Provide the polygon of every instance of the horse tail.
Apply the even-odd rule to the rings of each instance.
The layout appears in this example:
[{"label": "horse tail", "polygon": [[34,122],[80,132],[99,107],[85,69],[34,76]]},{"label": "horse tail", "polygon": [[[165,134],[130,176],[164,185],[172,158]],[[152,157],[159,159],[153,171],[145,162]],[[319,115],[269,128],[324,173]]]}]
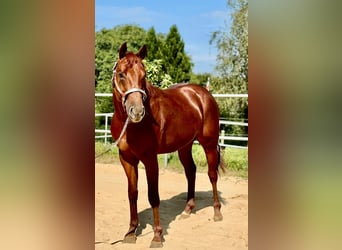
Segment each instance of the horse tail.
[{"label": "horse tail", "polygon": [[227,164],[224,160],[224,153],[225,152],[221,151],[221,147],[218,145],[217,145],[218,161],[217,167],[217,171],[219,175],[219,177],[222,173],[225,174],[227,169],[228,169],[228,165]]}]

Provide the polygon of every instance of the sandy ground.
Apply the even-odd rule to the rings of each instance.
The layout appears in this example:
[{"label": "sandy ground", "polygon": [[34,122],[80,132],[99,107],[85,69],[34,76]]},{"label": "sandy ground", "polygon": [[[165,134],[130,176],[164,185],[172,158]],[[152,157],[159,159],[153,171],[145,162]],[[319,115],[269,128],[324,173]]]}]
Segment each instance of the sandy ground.
[{"label": "sandy ground", "polygon": [[[164,238],[163,249],[248,249],[248,181],[236,177],[224,176],[219,179],[218,185],[222,207],[223,221],[213,222],[213,214],[211,185],[207,174],[197,173],[196,182],[196,208],[190,217],[184,219],[180,216],[185,206],[187,185],[185,175],[167,170],[161,168],[159,190],[161,202],[160,209],[160,214]],[[120,241],[128,230],[129,220],[129,204],[127,196],[127,179],[121,166],[109,164],[96,164],[95,205],[95,250],[120,249],[148,249],[153,236],[152,224],[153,222],[152,211],[148,202],[145,169],[139,169],[139,184],[138,209],[140,224],[137,231],[137,244],[124,244]]]}]

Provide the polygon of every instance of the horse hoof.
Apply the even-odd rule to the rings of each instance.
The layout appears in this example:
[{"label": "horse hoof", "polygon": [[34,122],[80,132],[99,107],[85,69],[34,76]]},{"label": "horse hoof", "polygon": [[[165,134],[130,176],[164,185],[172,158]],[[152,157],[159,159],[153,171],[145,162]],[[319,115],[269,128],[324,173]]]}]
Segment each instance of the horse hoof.
[{"label": "horse hoof", "polygon": [[188,213],[184,211],[183,211],[179,217],[178,219],[180,220],[189,218],[191,214],[192,213]]},{"label": "horse hoof", "polygon": [[129,235],[125,236],[125,238],[123,239],[123,243],[135,244],[136,242],[137,237],[134,235]]},{"label": "horse hoof", "polygon": [[215,215],[214,217],[214,221],[217,222],[218,221],[222,221],[223,220],[223,216],[221,215]]},{"label": "horse hoof", "polygon": [[156,241],[152,241],[150,247],[151,248],[162,248],[163,246],[162,242]]}]

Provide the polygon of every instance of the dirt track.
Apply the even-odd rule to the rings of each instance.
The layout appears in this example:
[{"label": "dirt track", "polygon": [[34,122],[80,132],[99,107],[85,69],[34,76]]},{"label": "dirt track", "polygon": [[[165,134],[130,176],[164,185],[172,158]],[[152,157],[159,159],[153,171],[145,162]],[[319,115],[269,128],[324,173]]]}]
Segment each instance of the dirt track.
[{"label": "dirt track", "polygon": [[[248,181],[235,177],[224,176],[219,179],[218,185],[222,207],[223,221],[213,222],[213,214],[211,185],[206,174],[198,173],[196,179],[196,205],[195,212],[185,219],[179,217],[185,207],[187,186],[185,175],[167,170],[161,169],[160,174],[159,189],[161,202],[160,213],[164,236],[163,249],[248,249]],[[153,222],[152,211],[148,202],[145,169],[139,169],[139,188],[138,209],[140,224],[137,231],[138,236],[136,245],[119,243],[109,244],[121,240],[128,229],[129,221],[129,205],[127,195],[127,179],[121,166],[109,164],[96,164],[95,171],[96,176],[95,193],[95,250],[120,249],[147,249],[153,236],[152,224]]]}]

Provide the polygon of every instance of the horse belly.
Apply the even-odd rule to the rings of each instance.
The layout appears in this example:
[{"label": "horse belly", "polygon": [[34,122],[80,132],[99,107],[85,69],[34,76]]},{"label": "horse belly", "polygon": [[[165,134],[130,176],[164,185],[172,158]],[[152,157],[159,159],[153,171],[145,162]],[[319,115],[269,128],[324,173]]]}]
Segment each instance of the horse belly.
[{"label": "horse belly", "polygon": [[194,125],[194,124],[189,125],[185,125],[178,127],[170,127],[161,132],[158,143],[158,152],[159,154],[164,153],[168,153],[176,151],[189,144],[193,142],[196,138],[198,130]]}]

